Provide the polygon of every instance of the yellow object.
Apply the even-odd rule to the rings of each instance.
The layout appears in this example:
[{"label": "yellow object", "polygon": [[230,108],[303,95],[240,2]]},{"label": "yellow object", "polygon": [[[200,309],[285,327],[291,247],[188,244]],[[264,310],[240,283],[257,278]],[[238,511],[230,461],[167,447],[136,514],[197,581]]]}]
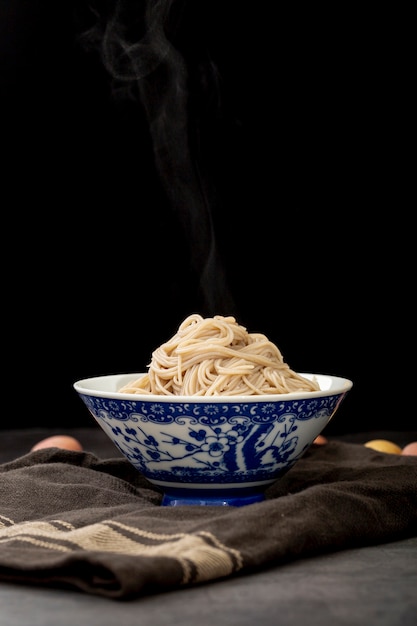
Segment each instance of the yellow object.
[{"label": "yellow object", "polygon": [[365,443],[365,447],[371,448],[378,451],[393,454],[401,454],[402,450],[399,446],[392,442],[388,440],[380,439],[374,439],[376,440],[371,440]]}]

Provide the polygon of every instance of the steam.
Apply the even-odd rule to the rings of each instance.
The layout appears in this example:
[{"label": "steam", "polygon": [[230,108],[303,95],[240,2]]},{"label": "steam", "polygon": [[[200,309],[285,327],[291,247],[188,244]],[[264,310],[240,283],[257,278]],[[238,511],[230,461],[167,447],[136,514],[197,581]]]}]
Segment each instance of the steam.
[{"label": "steam", "polygon": [[[98,49],[103,63],[112,80],[115,94],[119,97],[138,98],[145,113],[151,136],[156,168],[172,209],[176,213],[190,243],[190,255],[193,268],[200,277],[200,288],[207,315],[233,313],[234,306],[216,244],[212,213],[213,199],[215,195],[210,175],[202,166],[203,156],[200,152],[198,113],[192,108],[189,88],[190,78],[186,60],[179,47],[188,0],[113,0],[104,15],[101,3],[99,11],[95,11],[95,23],[84,35],[85,44]],[[201,76],[200,86],[207,85],[216,91],[216,69],[209,59]]]}]

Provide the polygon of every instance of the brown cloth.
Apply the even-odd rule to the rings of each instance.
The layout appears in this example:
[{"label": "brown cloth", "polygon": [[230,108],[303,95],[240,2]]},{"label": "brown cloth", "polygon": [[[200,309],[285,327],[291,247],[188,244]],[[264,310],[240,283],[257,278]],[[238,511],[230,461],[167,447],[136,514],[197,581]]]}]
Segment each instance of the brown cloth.
[{"label": "brown cloth", "polygon": [[322,446],[313,446],[286,475],[267,489],[265,501],[241,507],[217,506],[160,506],[161,495],[127,460],[118,458],[102,460],[88,452],[72,452],[55,448],[35,451],[0,466],[0,580],[79,589],[92,594],[124,599],[256,571],[261,568],[327,552],[403,539],[417,534],[417,457],[380,453],[360,445],[335,441]]}]

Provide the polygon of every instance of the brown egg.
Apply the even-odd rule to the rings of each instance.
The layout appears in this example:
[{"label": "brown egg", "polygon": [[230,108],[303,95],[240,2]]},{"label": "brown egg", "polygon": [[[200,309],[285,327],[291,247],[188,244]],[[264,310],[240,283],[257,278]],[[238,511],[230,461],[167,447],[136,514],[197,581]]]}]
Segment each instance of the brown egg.
[{"label": "brown egg", "polygon": [[410,443],[403,447],[401,454],[404,455],[417,455],[417,441],[413,441],[415,442],[410,442]]},{"label": "brown egg", "polygon": [[47,448],[55,447],[68,450],[79,451],[84,450],[81,444],[76,438],[66,435],[56,435],[44,439],[36,443],[31,449],[31,451]]},{"label": "brown egg", "polygon": [[319,434],[314,440],[313,443],[320,445],[326,444],[328,442],[327,438],[323,435]]},{"label": "brown egg", "polygon": [[365,443],[364,446],[382,452],[393,454],[401,454],[402,452],[401,447],[391,441],[382,439],[374,439],[376,440],[371,440]]}]

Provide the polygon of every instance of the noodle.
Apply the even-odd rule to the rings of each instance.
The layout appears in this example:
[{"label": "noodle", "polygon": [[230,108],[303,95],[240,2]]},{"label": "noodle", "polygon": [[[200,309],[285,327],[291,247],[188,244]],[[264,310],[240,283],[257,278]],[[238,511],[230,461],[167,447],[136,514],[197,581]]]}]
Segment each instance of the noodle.
[{"label": "noodle", "polygon": [[173,337],[154,351],[146,374],[118,390],[123,393],[195,396],[226,396],[279,394],[297,391],[315,391],[320,389],[316,380],[311,381],[291,370],[284,361],[281,353],[276,345],[269,341],[265,335],[257,333],[248,333],[244,327],[237,324],[234,317],[225,317],[218,315],[211,318],[204,318],[197,314],[192,314],[184,320]]}]

